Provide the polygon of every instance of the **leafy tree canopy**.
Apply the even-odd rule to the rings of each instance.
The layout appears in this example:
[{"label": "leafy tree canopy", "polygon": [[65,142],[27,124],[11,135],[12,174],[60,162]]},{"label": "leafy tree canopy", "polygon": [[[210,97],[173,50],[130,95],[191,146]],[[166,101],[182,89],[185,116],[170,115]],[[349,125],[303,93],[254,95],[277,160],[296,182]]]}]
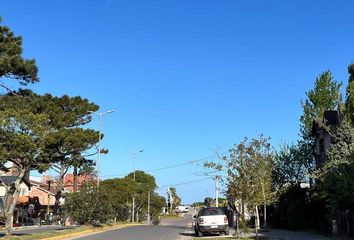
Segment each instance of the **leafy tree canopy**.
[{"label": "leafy tree canopy", "polygon": [[306,92],[306,99],[301,102],[303,109],[303,114],[300,119],[301,125],[301,131],[304,136],[309,135],[311,131],[313,120],[322,119],[325,110],[333,110],[338,109],[341,102],[341,96],[340,89],[342,84],[335,81],[330,71],[325,71],[320,75],[316,78],[314,88]]},{"label": "leafy tree canopy", "polygon": [[50,94],[39,95],[28,89],[21,89],[13,93],[10,93],[2,97],[2,101],[0,103],[0,109],[12,108],[13,109],[22,109],[24,108],[29,109],[35,114],[46,114],[50,120],[50,124],[53,129],[76,127],[86,124],[91,121],[92,117],[90,113],[92,111],[97,111],[99,107],[95,104],[79,96],[71,97],[64,95],[60,97],[53,96]]},{"label": "leafy tree canopy", "polygon": [[[149,191],[147,190],[154,191],[157,187],[155,177],[151,175],[146,173],[143,171],[138,170],[136,171],[135,172],[135,181],[139,184],[140,188],[139,192],[140,191],[142,190],[145,191]],[[127,174],[126,178],[133,179],[134,179],[134,172]]]},{"label": "leafy tree canopy", "polygon": [[9,109],[0,111],[0,157],[2,166],[8,161],[12,162],[18,165],[19,170],[29,171],[30,170],[45,170],[46,168],[43,159],[44,144],[49,134],[50,129],[48,123],[49,121],[46,115],[42,114],[34,114],[26,110],[18,110]]},{"label": "leafy tree canopy", "polygon": [[284,187],[288,185],[295,186],[308,181],[310,172],[313,168],[313,162],[307,157],[312,154],[312,147],[302,140],[301,140],[295,145],[281,144],[280,149],[276,154],[274,160],[273,183],[276,190],[280,190]]},{"label": "leafy tree canopy", "polygon": [[353,62],[350,66],[349,64],[348,71],[349,75],[348,84],[346,90],[346,104],[345,102],[346,108],[346,113],[347,119],[352,126],[354,123],[354,64]]},{"label": "leafy tree canopy", "polygon": [[348,210],[354,211],[354,207],[353,203],[354,195],[352,189],[354,189],[354,130],[347,121],[343,121],[337,130],[334,136],[334,142],[328,152],[328,160],[322,169],[317,171],[317,175],[319,178],[319,186],[327,195],[331,211],[334,215],[339,212],[344,212]]},{"label": "leafy tree canopy", "polygon": [[[34,59],[27,59],[23,58],[22,39],[20,36],[15,36],[15,34],[11,31],[9,27],[1,25],[1,17],[0,20],[0,79],[12,79],[17,80],[20,84],[25,85],[29,83],[34,83],[39,81],[38,75],[38,69],[36,63]],[[2,83],[1,82],[0,86],[10,91],[9,87]]]}]

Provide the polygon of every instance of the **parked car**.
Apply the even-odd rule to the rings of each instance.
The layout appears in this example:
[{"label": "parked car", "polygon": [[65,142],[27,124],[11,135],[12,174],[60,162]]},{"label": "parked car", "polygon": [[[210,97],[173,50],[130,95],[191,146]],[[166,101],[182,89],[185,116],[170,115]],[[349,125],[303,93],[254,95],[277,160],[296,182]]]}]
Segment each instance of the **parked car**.
[{"label": "parked car", "polygon": [[200,210],[196,216],[194,216],[194,227],[195,235],[199,237],[203,237],[203,234],[210,233],[224,233],[225,235],[229,235],[228,220],[228,219],[223,209],[219,207],[211,207],[207,208],[204,208]]}]

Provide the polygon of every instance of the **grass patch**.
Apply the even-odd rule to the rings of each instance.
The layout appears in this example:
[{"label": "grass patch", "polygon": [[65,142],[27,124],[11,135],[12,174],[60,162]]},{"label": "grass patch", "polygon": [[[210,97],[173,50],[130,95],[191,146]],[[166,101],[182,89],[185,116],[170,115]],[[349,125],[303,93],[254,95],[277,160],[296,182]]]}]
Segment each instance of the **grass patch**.
[{"label": "grass patch", "polygon": [[[47,230],[42,232],[36,233],[30,233],[23,235],[4,237],[1,239],[12,240],[26,240],[47,239],[61,239],[65,236],[66,237],[74,237],[78,236],[92,233],[102,231],[108,229],[112,229],[127,226],[129,226],[129,224],[125,224],[119,223],[121,224],[107,224],[100,226],[94,226],[88,225],[76,227],[71,229],[51,230]],[[16,234],[15,232],[12,234]]]}]

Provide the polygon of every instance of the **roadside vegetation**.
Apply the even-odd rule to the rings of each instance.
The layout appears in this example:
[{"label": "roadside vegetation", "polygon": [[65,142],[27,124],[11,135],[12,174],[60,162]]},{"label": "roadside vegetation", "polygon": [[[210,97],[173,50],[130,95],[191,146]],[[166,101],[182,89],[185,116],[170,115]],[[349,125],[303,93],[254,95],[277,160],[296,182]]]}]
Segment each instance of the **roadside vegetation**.
[{"label": "roadside vegetation", "polygon": [[125,227],[128,227],[133,224],[122,223],[118,223],[112,224],[114,223],[110,224],[106,224],[99,226],[100,227],[90,225],[86,225],[75,227],[68,229],[54,230],[49,230],[37,233],[25,234],[26,235],[10,236],[4,237],[4,239],[13,240],[34,240],[39,239],[56,240],[60,240],[64,238],[73,238],[75,237],[107,230],[113,229],[117,229]]},{"label": "roadside vegetation", "polygon": [[[238,220],[239,231],[247,232],[249,227],[255,228],[257,234],[259,228],[269,226],[298,230],[319,231],[327,234],[332,232],[332,220],[336,223],[335,234],[351,235],[349,226],[353,223],[354,202],[353,204],[354,174],[354,63],[348,66],[349,77],[344,102],[342,98],[342,83],[336,81],[330,71],[325,71],[316,78],[313,89],[306,92],[306,99],[301,101],[303,112],[300,118],[299,138],[296,143],[283,143],[278,146],[271,146],[270,138],[261,134],[254,138],[246,138],[233,146],[226,155],[219,155],[218,162],[209,162],[205,164],[205,168],[221,173],[226,187],[226,194],[231,204],[236,204],[239,211]],[[333,138],[327,153],[328,158],[324,159],[322,165],[316,165],[315,150],[316,146],[314,128],[315,123]],[[335,125],[324,120],[325,111],[330,110],[338,115]],[[248,213],[252,216],[248,221],[247,217]],[[194,203],[199,205],[204,203]]]},{"label": "roadside vegetation", "polygon": [[[96,185],[87,185],[78,192],[69,194],[67,195],[63,209],[64,213],[74,221],[80,224],[89,224],[98,225],[109,222],[129,222],[131,219],[130,209],[132,208],[132,199],[135,195],[135,217],[134,221],[138,223],[147,219],[148,209],[148,200],[150,200],[150,219],[155,223],[159,222],[159,216],[163,207],[165,206],[165,198],[158,195],[155,191],[157,187],[156,182],[154,177],[142,171],[136,171],[135,174],[136,181],[133,180],[133,173],[128,174],[125,178],[120,178],[104,180],[98,188]],[[85,210],[83,212],[83,205]]]}]

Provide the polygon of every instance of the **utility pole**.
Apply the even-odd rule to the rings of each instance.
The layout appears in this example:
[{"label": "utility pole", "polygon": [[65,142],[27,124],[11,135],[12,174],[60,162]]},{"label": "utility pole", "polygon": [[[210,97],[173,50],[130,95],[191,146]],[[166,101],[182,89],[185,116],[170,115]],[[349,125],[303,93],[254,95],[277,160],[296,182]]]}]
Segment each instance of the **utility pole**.
[{"label": "utility pole", "polygon": [[168,201],[170,205],[171,206],[166,206],[169,207],[170,207],[169,214],[172,215],[173,201],[172,190],[171,192],[170,187],[168,187],[167,190],[168,197]]},{"label": "utility pole", "polygon": [[98,148],[98,153],[97,170],[97,185],[99,188],[100,180],[100,170],[101,152],[101,146],[102,128],[102,115],[107,114],[113,113],[114,111],[115,110],[111,110],[104,112],[94,112],[89,110],[90,113],[99,115],[99,131]]},{"label": "utility pole", "polygon": [[50,194],[51,184],[52,180],[48,180],[47,182],[48,184],[48,188],[47,203],[47,219],[49,222],[50,217],[49,219],[50,209]]},{"label": "utility pole", "polygon": [[[135,182],[136,179],[136,161],[137,155],[138,153],[142,153],[144,151],[143,149],[139,151],[130,151],[133,155],[133,167],[134,165],[133,178]],[[132,204],[132,222],[134,222],[135,208],[135,195],[133,195]]]},{"label": "utility pole", "polygon": [[148,225],[152,224],[150,222],[150,189],[148,192],[148,205],[147,209],[148,213],[147,219]]},{"label": "utility pole", "polygon": [[219,201],[218,203],[219,197],[219,190],[218,185],[219,177],[217,174],[214,179],[215,181],[215,191],[216,203],[216,207],[220,206],[219,205]]}]

